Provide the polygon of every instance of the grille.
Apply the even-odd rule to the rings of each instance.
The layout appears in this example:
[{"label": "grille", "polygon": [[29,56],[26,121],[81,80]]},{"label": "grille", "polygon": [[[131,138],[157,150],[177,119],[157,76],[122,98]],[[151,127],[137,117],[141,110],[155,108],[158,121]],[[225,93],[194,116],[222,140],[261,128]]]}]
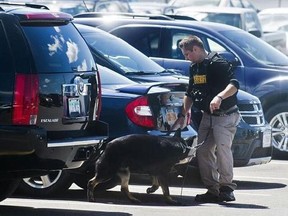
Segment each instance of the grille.
[{"label": "grille", "polygon": [[239,110],[241,114],[243,120],[248,124],[252,126],[260,126],[265,124],[265,120],[263,111],[262,107],[260,103],[254,103],[252,104],[238,104]]}]

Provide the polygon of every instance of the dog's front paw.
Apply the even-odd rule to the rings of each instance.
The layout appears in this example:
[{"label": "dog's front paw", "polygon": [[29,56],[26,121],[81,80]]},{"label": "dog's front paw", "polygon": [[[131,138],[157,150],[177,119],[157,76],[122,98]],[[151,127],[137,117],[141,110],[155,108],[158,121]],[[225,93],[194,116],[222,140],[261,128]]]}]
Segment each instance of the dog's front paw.
[{"label": "dog's front paw", "polygon": [[153,186],[148,188],[147,187],[146,193],[149,194],[153,193],[160,187],[158,186]]}]

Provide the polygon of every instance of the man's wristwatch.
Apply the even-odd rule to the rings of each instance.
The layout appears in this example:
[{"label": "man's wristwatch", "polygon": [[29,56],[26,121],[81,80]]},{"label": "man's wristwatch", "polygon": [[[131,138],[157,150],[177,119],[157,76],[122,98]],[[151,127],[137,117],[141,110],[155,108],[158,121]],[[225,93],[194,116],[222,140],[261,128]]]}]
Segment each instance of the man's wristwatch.
[{"label": "man's wristwatch", "polygon": [[217,95],[215,96],[221,99],[221,102],[224,98],[221,96]]}]

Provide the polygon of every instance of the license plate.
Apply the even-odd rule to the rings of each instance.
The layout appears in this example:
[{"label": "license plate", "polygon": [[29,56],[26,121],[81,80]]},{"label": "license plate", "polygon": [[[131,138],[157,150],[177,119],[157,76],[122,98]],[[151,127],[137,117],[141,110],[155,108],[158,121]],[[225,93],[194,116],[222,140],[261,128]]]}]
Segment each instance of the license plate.
[{"label": "license plate", "polygon": [[262,144],[263,148],[268,147],[270,147],[272,143],[271,144],[272,140],[271,132],[269,129],[268,131],[264,131],[263,133],[263,137]]},{"label": "license plate", "polygon": [[79,116],[81,112],[80,111],[80,102],[78,98],[68,98],[68,106],[69,116],[73,117],[74,116]]}]

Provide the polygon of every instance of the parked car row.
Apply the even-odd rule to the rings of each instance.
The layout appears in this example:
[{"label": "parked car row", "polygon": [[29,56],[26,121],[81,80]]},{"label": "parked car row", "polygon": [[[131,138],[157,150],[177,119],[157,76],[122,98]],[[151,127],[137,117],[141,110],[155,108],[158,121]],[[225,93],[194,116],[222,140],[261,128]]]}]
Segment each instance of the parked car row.
[{"label": "parked car row", "polygon": [[101,13],[85,13],[75,16],[74,22],[84,24],[102,29],[123,39],[143,53],[153,59],[165,68],[174,68],[187,76],[190,63],[185,60],[177,45],[179,41],[185,36],[193,34],[199,36],[204,42],[205,49],[210,52],[215,51],[220,53],[227,59],[233,63],[236,76],[240,83],[240,88],[258,97],[262,104],[266,120],[269,122],[272,128],[273,144],[275,154],[279,154],[288,152],[287,137],[286,127],[288,126],[287,121],[288,101],[287,103],[288,89],[287,81],[288,75],[288,57],[265,42],[250,34],[240,29],[226,25],[208,22],[165,20],[156,19],[150,20],[137,18],[136,14],[132,17],[118,17],[114,19],[110,17],[109,22],[106,22]]},{"label": "parked car row", "polygon": [[[14,14],[18,19],[12,18],[4,12],[0,17],[4,25],[3,44],[8,41],[7,50],[3,50],[3,69],[0,73],[4,81],[0,86],[0,105],[3,122],[0,121],[0,133],[6,134],[7,130],[12,136],[8,139],[0,137],[0,144],[5,147],[3,160],[1,154],[0,159],[4,162],[13,161],[15,171],[11,171],[9,165],[3,175],[3,181],[7,179],[13,179],[13,184],[9,186],[9,193],[5,193],[3,200],[13,192],[21,179],[19,189],[26,194],[41,196],[47,196],[66,189],[74,182],[84,189],[88,181],[94,174],[95,162],[109,140],[126,134],[137,133],[151,134],[162,136],[173,135],[170,129],[177,118],[177,114],[181,111],[182,102],[188,83],[187,71],[181,74],[177,68],[166,69],[150,59],[145,55],[123,40],[96,28],[72,23],[72,16],[61,12],[56,15],[43,6],[20,4],[3,3],[2,7],[5,12]],[[238,105],[243,118],[238,127],[237,133],[233,142],[233,151],[235,166],[243,166],[267,163],[271,160],[272,153],[271,142],[271,128],[265,120],[260,100],[255,96],[240,90],[238,94]],[[197,136],[197,125],[188,125],[182,132],[182,138]],[[15,141],[22,145],[30,148],[16,150],[11,147]],[[27,141],[31,133],[33,142]],[[195,119],[197,113],[192,110],[192,115]],[[43,148],[38,155],[38,145]],[[19,34],[8,37],[11,32]],[[16,50],[21,56],[14,55]],[[17,166],[24,167],[21,171]],[[191,118],[186,118],[188,124]],[[18,25],[10,26],[14,22]]]},{"label": "parked car row", "polygon": [[[156,64],[129,44],[121,39],[99,29],[76,24],[76,26],[84,37],[88,44],[96,61],[97,62],[137,82],[166,81],[176,79],[182,80],[184,82],[188,83],[188,79],[183,78],[180,73],[175,72],[175,70],[165,69]],[[233,143],[234,161],[234,166],[244,166],[269,162],[271,158],[271,140],[266,138],[271,137],[271,127],[265,122],[264,115],[259,99],[241,90],[240,90],[237,96],[238,100],[238,105],[243,118],[238,128],[236,136]],[[260,135],[249,139],[243,134],[249,134],[252,130],[254,134]],[[200,112],[193,112],[191,116],[196,119]],[[261,148],[262,154],[257,154],[260,150]],[[198,125],[193,125],[196,130]],[[262,136],[263,134],[265,138],[264,140]],[[246,147],[250,144],[250,148]],[[156,66],[158,67],[152,67],[152,65]]]}]

